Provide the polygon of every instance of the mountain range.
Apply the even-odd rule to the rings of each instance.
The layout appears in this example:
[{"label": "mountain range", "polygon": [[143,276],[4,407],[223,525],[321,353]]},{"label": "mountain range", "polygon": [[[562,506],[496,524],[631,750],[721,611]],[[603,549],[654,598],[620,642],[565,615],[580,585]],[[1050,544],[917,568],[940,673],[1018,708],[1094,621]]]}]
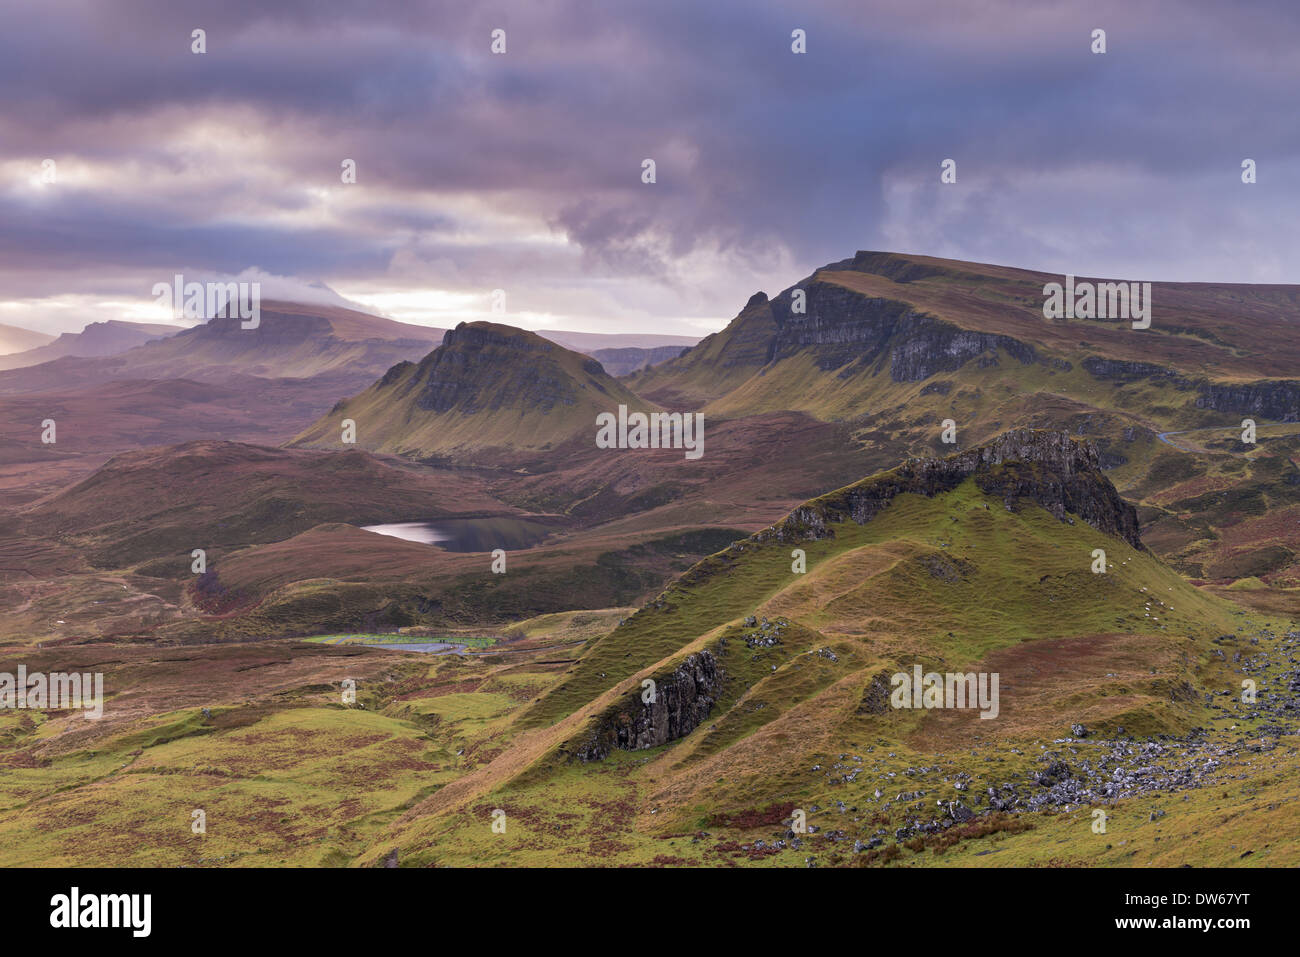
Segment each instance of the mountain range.
[{"label": "mountain range", "polygon": [[183,330],[184,326],[158,323],[129,322],[120,320],[108,320],[88,324],[78,333],[64,333],[43,345],[0,357],[0,369],[10,369],[36,365],[67,356],[89,357],[114,355],[158,338],[162,338]]}]

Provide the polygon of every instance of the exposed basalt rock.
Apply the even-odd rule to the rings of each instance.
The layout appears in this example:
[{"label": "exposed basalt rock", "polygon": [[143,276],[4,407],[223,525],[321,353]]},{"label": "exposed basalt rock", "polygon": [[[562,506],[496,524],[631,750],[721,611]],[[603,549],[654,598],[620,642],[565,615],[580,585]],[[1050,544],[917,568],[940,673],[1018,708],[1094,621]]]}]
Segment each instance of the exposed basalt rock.
[{"label": "exposed basalt rock", "polygon": [[1108,471],[1125,465],[1130,460],[1124,455],[1102,447],[1099,451],[1099,459],[1102,469]]},{"label": "exposed basalt rock", "polygon": [[616,377],[654,366],[678,357],[689,349],[678,345],[646,348],[635,347],[600,349],[593,352],[592,357],[599,362],[604,372]]},{"label": "exposed basalt rock", "polygon": [[[813,347],[819,367],[825,372],[852,364],[853,369],[867,368],[888,360],[890,377],[899,382],[920,381],[942,371],[955,371],[974,358],[1001,350],[1027,365],[1038,358],[1031,346],[1008,336],[966,330],[914,310],[908,303],[882,298],[872,298],[840,285],[810,279],[783,292],[769,304],[776,331],[769,344],[767,363]],[[803,289],[805,296],[805,313],[793,312],[793,289]]]},{"label": "exposed basalt rock", "polygon": [[916,322],[903,336],[903,341],[892,349],[890,375],[896,381],[918,381],[942,371],[954,371],[969,361],[976,358],[996,360],[999,347],[1022,364],[1032,364],[1037,358],[1035,351],[1029,346],[1011,337],[963,330],[938,320],[926,319]]},{"label": "exposed basalt rock", "polygon": [[[455,409],[466,414],[495,410],[507,406],[521,406],[547,412],[558,406],[574,405],[577,397],[573,380],[561,369],[556,360],[561,353],[561,348],[540,337],[519,335],[517,331],[494,327],[486,323],[462,323],[447,332],[441,346],[423,359],[411,381],[411,388],[417,389],[416,406],[440,414]],[[503,367],[518,368],[520,362],[502,362],[505,356],[522,356],[529,374],[520,380],[520,390],[494,391],[490,402],[482,403],[482,382],[497,381]],[[606,374],[598,361],[587,358],[582,369],[591,376],[602,377]],[[384,378],[401,376],[395,366]]]},{"label": "exposed basalt rock", "polygon": [[1123,500],[1102,472],[1098,451],[1092,443],[1073,441],[1067,433],[1021,429],[1008,432],[983,446],[940,459],[910,459],[901,466],[822,497],[797,508],[782,522],[753,536],[756,541],[792,541],[823,538],[833,534],[829,525],[850,519],[861,525],[871,520],[899,494],[914,493],[931,497],[954,489],[971,477],[983,492],[1000,497],[1009,510],[1022,500],[1036,503],[1064,522],[1072,513],[1099,530],[1142,549],[1136,508]]},{"label": "exposed basalt rock", "polygon": [[1289,380],[1267,380],[1240,384],[1205,384],[1200,387],[1196,407],[1232,414],[1250,414],[1282,422],[1300,422],[1300,382]]},{"label": "exposed basalt rock", "polygon": [[1179,390],[1197,389],[1196,407],[1228,414],[1247,414],[1282,422],[1300,421],[1300,380],[1264,380],[1241,383],[1217,383],[1202,379],[1193,379],[1166,368],[1150,363],[1090,357],[1083,361],[1083,366],[1093,377],[1123,382],[1134,382],[1153,379],[1166,381]]},{"label": "exposed basalt rock", "polygon": [[[400,362],[389,368],[379,381],[379,386],[388,386],[397,381],[411,369],[415,364],[409,360]],[[340,407],[346,400],[339,403]]]},{"label": "exposed basalt rock", "polygon": [[1191,383],[1174,371],[1152,363],[1136,362],[1096,357],[1088,357],[1083,360],[1082,365],[1085,370],[1096,378],[1126,381],[1136,381],[1149,378],[1168,379],[1179,388],[1188,388]]},{"label": "exposed basalt rock", "polygon": [[723,674],[712,653],[706,650],[688,656],[671,674],[655,677],[654,701],[650,704],[642,700],[643,692],[639,687],[601,715],[591,736],[575,749],[573,757],[582,762],[604,760],[614,749],[637,750],[658,746],[680,738],[694,730],[709,714],[719,695]]},{"label": "exposed basalt rock", "polygon": [[209,320],[202,326],[195,327],[182,335],[215,339],[225,338],[237,343],[242,349],[251,340],[259,347],[279,347],[302,343],[319,343],[333,337],[333,328],[326,318],[306,315],[274,313],[274,321],[262,321],[257,327],[250,329],[243,328],[243,320],[236,316],[216,317]]},{"label": "exposed basalt rock", "polygon": [[883,670],[874,675],[864,691],[857,713],[862,714],[878,715],[886,713],[889,709],[891,689],[891,674],[887,670]]}]

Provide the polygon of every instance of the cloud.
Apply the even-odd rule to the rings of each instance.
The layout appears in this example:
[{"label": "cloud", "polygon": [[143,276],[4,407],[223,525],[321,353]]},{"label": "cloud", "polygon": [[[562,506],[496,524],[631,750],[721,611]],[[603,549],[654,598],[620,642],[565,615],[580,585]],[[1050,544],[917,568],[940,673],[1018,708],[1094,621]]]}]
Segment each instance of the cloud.
[{"label": "cloud", "polygon": [[[523,320],[574,327],[692,332],[726,322],[758,287],[772,292],[860,248],[887,248],[1057,270],[1223,281],[1297,281],[1298,266],[1282,253],[1300,237],[1282,210],[1295,207],[1299,133],[1289,121],[1300,16],[1288,3],[1161,2],[1027,5],[1008,1],[879,4],[671,0],[645,7],[574,0],[517,5],[381,0],[361,6],[330,0],[208,3],[48,0],[11,18],[0,45],[0,301],[145,295],[153,282],[178,270],[235,276],[248,270],[331,286],[359,299],[463,303],[507,286]],[[1259,161],[1260,182],[1242,186],[1238,165],[1247,156]],[[33,185],[43,158],[58,161],[59,182]],[[958,184],[939,184],[939,161],[957,159]],[[1107,29],[1107,54],[1089,52],[1091,30]],[[507,30],[507,54],[490,54],[490,31]],[[193,29],[207,30],[207,54],[189,52]],[[793,28],[807,30],[808,53],[790,52]],[[658,182],[641,183],[641,161],[656,159]],[[357,185],[340,182],[342,160],[356,161]]]}]

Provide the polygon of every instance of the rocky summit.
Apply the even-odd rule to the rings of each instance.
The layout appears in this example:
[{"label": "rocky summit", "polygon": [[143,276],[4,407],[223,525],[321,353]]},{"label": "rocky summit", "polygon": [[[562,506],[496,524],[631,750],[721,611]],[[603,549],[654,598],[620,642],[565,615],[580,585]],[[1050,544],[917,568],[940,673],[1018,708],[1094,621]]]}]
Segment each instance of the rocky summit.
[{"label": "rocky summit", "polygon": [[1142,548],[1136,509],[1122,499],[1102,471],[1098,451],[1090,442],[1073,440],[1067,433],[1022,429],[1009,432],[986,444],[942,458],[911,459],[890,472],[832,492],[795,511],[766,535],[784,541],[825,536],[831,524],[849,518],[860,524],[871,520],[898,495],[908,493],[929,497],[953,490],[969,478],[985,493],[998,497],[1009,512],[1022,501],[1036,503],[1064,522],[1077,516],[1099,530],[1117,537],[1138,548]]},{"label": "rocky summit", "polygon": [[357,426],[357,444],[364,448],[432,459],[458,453],[474,453],[477,462],[554,448],[567,441],[584,437],[590,446],[597,416],[623,404],[644,405],[618,381],[607,374],[597,360],[520,329],[493,323],[462,323],[447,333],[441,344],[418,362],[403,362],[392,367],[367,390],[341,402],[294,440],[294,445],[316,448],[338,447],[342,419],[351,419]]}]

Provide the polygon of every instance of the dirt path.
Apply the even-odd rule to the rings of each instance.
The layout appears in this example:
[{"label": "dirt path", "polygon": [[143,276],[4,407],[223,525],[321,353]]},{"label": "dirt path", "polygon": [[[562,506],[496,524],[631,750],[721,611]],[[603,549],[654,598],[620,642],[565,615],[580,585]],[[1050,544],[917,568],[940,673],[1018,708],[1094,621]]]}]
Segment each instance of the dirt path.
[{"label": "dirt path", "polygon": [[[1157,433],[1157,438],[1164,443],[1185,452],[1198,452],[1203,450],[1182,445],[1170,439],[1169,436],[1182,435],[1211,432],[1230,433],[1228,432],[1240,431],[1235,427],[1211,427],[1190,430],[1172,431]],[[1293,423],[1273,423],[1260,421],[1257,425],[1257,429],[1262,429],[1269,426],[1286,425]]]}]

